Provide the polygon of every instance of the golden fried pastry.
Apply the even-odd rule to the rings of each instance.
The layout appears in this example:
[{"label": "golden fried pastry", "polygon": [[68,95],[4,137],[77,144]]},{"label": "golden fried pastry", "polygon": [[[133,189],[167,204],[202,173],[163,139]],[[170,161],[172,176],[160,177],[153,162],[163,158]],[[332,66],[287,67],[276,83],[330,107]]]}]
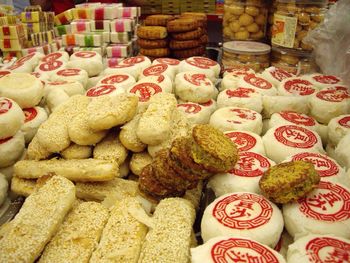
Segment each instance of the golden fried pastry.
[{"label": "golden fried pastry", "polygon": [[168,22],[167,27],[168,32],[183,32],[192,31],[198,28],[198,23],[196,19],[190,18],[179,18],[181,19],[176,19]]},{"label": "golden fried pastry", "polygon": [[145,56],[149,56],[154,58],[165,57],[169,56],[170,52],[171,51],[167,48],[162,48],[150,49],[140,48],[140,54],[144,55]]},{"label": "golden fried pastry", "polygon": [[142,152],[138,153],[133,153],[133,154],[130,161],[129,166],[132,173],[138,176],[141,174],[143,168],[152,162],[153,159],[148,152]]},{"label": "golden fried pastry", "polygon": [[166,27],[168,22],[169,21],[174,19],[175,18],[171,15],[165,15],[159,14],[157,15],[153,15],[147,16],[145,20],[144,19],[144,24],[147,26],[162,26]]},{"label": "golden fried pastry", "polygon": [[199,27],[196,29],[191,31],[178,33],[172,33],[171,36],[173,39],[178,40],[187,40],[198,39],[203,33],[203,29],[200,27]]},{"label": "golden fried pastry", "polygon": [[303,161],[293,161],[291,162],[281,163],[277,165],[271,167],[264,173],[259,182],[259,185],[262,192],[267,198],[276,203],[284,204],[293,201],[297,200],[305,196],[315,188],[316,188],[320,180],[320,177],[318,173],[315,169],[313,164],[309,162]]},{"label": "golden fried pastry", "polygon": [[192,18],[197,20],[199,26],[204,27],[208,26],[207,25],[207,15],[205,13],[191,12],[185,12],[181,14],[180,18]]},{"label": "golden fried pastry", "polygon": [[171,40],[170,43],[170,48],[174,50],[179,50],[188,49],[200,46],[201,44],[201,42],[199,40],[195,39],[191,40]]},{"label": "golden fried pastry", "polygon": [[150,49],[163,48],[167,47],[168,41],[165,39],[154,40],[144,39],[138,38],[137,41],[138,45],[142,48]]},{"label": "golden fried pastry", "polygon": [[181,59],[190,57],[195,56],[203,55],[205,52],[205,47],[201,46],[195,48],[180,50],[172,50],[172,53],[175,58]]},{"label": "golden fried pastry", "polygon": [[209,125],[205,124],[201,125],[201,124],[195,126],[192,131],[192,135],[193,139],[191,145],[191,156],[196,163],[201,165],[207,170],[214,173],[227,172],[232,169],[233,169],[238,159],[238,151],[236,145],[227,137],[223,133],[217,129]]},{"label": "golden fried pastry", "polygon": [[70,146],[60,153],[63,158],[66,159],[86,159],[90,157],[92,153],[92,149],[91,146],[82,146],[74,143],[70,145]]},{"label": "golden fried pastry", "polygon": [[139,26],[137,30],[137,36],[144,39],[163,39],[167,37],[167,29],[166,27],[158,26]]},{"label": "golden fried pastry", "polygon": [[27,152],[26,157],[27,159],[38,160],[45,159],[50,156],[51,152],[49,151],[39,143],[39,141],[38,136],[34,136],[34,137],[30,143],[29,143]]},{"label": "golden fried pastry", "polygon": [[148,146],[142,142],[137,136],[136,131],[142,114],[138,114],[130,121],[122,126],[119,134],[119,138],[122,144],[128,149],[134,152],[141,152]]}]

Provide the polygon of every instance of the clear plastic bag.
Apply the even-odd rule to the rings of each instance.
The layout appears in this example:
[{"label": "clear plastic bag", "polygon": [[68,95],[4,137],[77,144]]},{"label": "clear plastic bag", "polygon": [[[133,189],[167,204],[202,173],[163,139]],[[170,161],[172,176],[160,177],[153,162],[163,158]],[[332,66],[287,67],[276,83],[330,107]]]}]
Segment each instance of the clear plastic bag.
[{"label": "clear plastic bag", "polygon": [[336,4],[332,6],[326,14],[324,22],[318,27],[308,33],[307,37],[304,38],[304,42],[313,46],[314,50],[313,52],[316,62],[324,74],[336,75],[342,78],[347,85],[350,86],[350,0],[339,0]]}]

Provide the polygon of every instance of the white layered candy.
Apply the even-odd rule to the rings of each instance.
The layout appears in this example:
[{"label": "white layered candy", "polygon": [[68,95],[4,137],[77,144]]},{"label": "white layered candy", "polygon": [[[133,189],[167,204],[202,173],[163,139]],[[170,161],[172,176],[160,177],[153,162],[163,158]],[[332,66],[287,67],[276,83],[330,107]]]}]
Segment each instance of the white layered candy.
[{"label": "white layered candy", "polygon": [[141,73],[139,79],[141,79],[145,77],[152,76],[166,75],[172,80],[174,80],[175,76],[175,68],[171,67],[167,64],[161,63],[163,64],[160,64],[152,65],[144,69]]},{"label": "white layered candy", "polygon": [[12,137],[10,137],[5,139],[1,139],[0,142],[0,168],[2,168],[10,166],[14,164],[21,156],[23,152],[25,145],[24,134],[20,131],[19,131]]},{"label": "white layered candy", "polygon": [[314,85],[319,89],[325,89],[330,87],[339,85],[343,85],[343,84],[342,80],[338,77],[333,75],[324,75],[320,74],[316,73],[318,74],[313,74],[306,77],[311,81],[313,85]]},{"label": "white layered candy", "polygon": [[215,97],[217,95],[217,91],[211,80],[207,78],[205,74],[201,73],[198,73],[191,71],[187,72],[182,72],[178,74],[175,79],[175,94],[182,100],[194,102],[199,103],[204,103]]},{"label": "white layered candy", "polygon": [[68,62],[69,60],[69,54],[67,52],[63,51],[56,51],[58,52],[54,52],[47,55],[41,59],[41,63],[48,62],[57,61]]},{"label": "white layered candy", "polygon": [[192,71],[198,73],[205,74],[214,84],[219,76],[220,72],[220,65],[216,62],[208,58],[202,57],[191,57],[181,61],[181,62],[179,66],[179,72],[183,72]]},{"label": "white layered candy", "polygon": [[239,152],[246,152],[244,151],[254,152],[262,155],[266,155],[264,145],[261,137],[255,133],[247,131],[228,131],[224,134],[232,140],[230,141],[234,142]]},{"label": "white layered candy", "polygon": [[284,79],[293,77],[294,75],[280,68],[273,67],[269,67],[264,70],[261,75],[263,78],[267,80],[275,86],[278,87],[279,85]]},{"label": "white layered candy", "polygon": [[311,235],[311,234],[304,237],[298,239],[293,243],[289,247],[287,255],[287,259],[288,263],[297,263],[332,262],[347,262],[350,257],[350,240],[330,235]]},{"label": "white layered candy", "polygon": [[278,89],[278,95],[285,96],[299,96],[305,99],[306,103],[314,93],[315,94],[318,90],[307,78],[297,77],[290,77],[292,78],[287,78],[285,79],[279,84]]},{"label": "white layered candy", "polygon": [[288,157],[295,154],[306,151],[324,153],[322,146],[322,142],[320,136],[315,132],[301,126],[293,125],[284,125],[270,128],[263,137],[263,140],[267,156],[278,164]]},{"label": "white layered candy", "polygon": [[319,124],[311,117],[305,114],[299,113],[292,111],[280,111],[282,112],[272,114],[271,118],[270,119],[268,129],[269,129],[276,126],[287,125],[297,125],[302,126],[314,131],[318,132]]},{"label": "white layered candy", "polygon": [[114,85],[109,84],[105,84],[103,85],[99,85],[91,88],[86,92],[86,96],[90,97],[109,96],[114,97],[118,95],[127,92],[121,87],[117,87]]},{"label": "white layered candy", "polygon": [[180,61],[176,59],[168,58],[158,58],[153,61],[152,65],[162,64],[166,64],[171,68],[173,68],[175,75],[178,73],[179,65],[180,65]]},{"label": "white layered candy", "polygon": [[343,137],[339,142],[335,149],[335,158],[339,163],[341,165],[347,168],[348,170],[350,167],[350,144],[350,133],[349,133]]},{"label": "white layered candy", "polygon": [[238,161],[235,166],[230,172],[226,173],[217,174],[210,178],[209,183],[210,188],[212,188],[215,193],[216,197],[226,194],[236,192],[248,192],[260,194],[259,180],[266,170],[267,170],[276,163],[257,153],[251,152],[240,152]]},{"label": "white layered candy", "polygon": [[159,85],[165,92],[172,93],[173,91],[173,83],[171,79],[166,75],[160,75],[158,76],[150,76],[141,78],[138,82],[139,83],[153,83]]},{"label": "white layered candy", "polygon": [[22,127],[21,126],[21,130],[24,134],[26,144],[28,144],[36,134],[37,130],[41,124],[47,120],[48,116],[46,112],[43,108],[39,107],[34,107],[32,108],[28,108],[23,110],[25,117],[25,121]]},{"label": "white layered candy", "polygon": [[26,73],[12,73],[7,75],[6,75],[0,79],[0,96],[3,96],[12,99],[18,103],[21,108],[28,108],[36,106],[40,101],[44,93],[44,88],[42,82],[38,79],[30,74]]},{"label": "white layered candy", "polygon": [[308,105],[303,97],[281,96],[269,96],[265,95],[264,97],[263,95],[263,113],[264,117],[269,118],[270,118],[273,113],[275,113],[283,111],[294,111],[299,113],[308,114],[309,110]]},{"label": "white layered candy", "polygon": [[100,78],[96,85],[114,85],[114,86],[123,88],[125,90],[127,89],[136,83],[135,79],[132,75],[128,74],[110,74],[112,75],[107,75]]},{"label": "white layered candy", "polygon": [[201,223],[201,235],[204,242],[205,242],[212,238],[224,235],[234,237],[236,236],[250,238],[273,248],[277,244],[283,229],[283,219],[282,214],[277,206],[261,195],[247,192],[237,192],[224,195],[214,200],[204,211]]},{"label": "white layered candy", "polygon": [[0,97],[0,140],[3,139],[14,136],[18,131],[23,124],[24,122],[25,117],[22,111],[22,110],[16,102],[8,98],[2,97]]},{"label": "white layered candy", "polygon": [[218,97],[217,98],[217,104],[218,108],[226,107],[231,106],[237,107],[246,108],[253,110],[260,113],[261,112],[263,108],[262,103],[262,95],[258,92],[255,90],[251,88],[245,88],[239,87],[235,89],[227,89],[219,93]]},{"label": "white layered candy", "polygon": [[310,108],[310,113],[315,119],[321,123],[328,124],[329,121],[337,116],[349,113],[350,106],[350,91],[345,87],[340,86],[336,87],[332,87],[327,89],[322,90],[318,92],[312,96],[309,102]]},{"label": "white layered candy", "polygon": [[255,90],[263,95],[268,95],[272,96],[277,95],[277,91],[273,84],[268,81],[260,76],[256,74],[250,74],[242,76],[238,79],[237,85],[239,87],[250,88]]},{"label": "white layered candy", "polygon": [[67,69],[63,69],[58,71],[54,74],[51,76],[51,80],[54,81],[64,81],[62,80],[69,81],[76,81],[80,82],[83,86],[85,89],[88,79],[88,74],[85,70],[78,68],[71,68]]},{"label": "white layered candy", "polygon": [[103,68],[102,58],[100,54],[94,51],[79,51],[72,54],[69,61],[66,66],[70,69],[75,68],[79,68],[85,70],[88,74],[89,78],[90,77],[96,76],[102,72]]},{"label": "white layered candy", "polygon": [[314,234],[329,234],[339,236],[339,237],[350,238],[350,215],[349,211],[350,203],[350,190],[344,186],[339,184],[334,184],[330,182],[321,181],[316,189],[309,193],[305,198],[301,199],[297,202],[290,203],[283,205],[283,213],[286,229],[293,238],[303,236],[311,233]]},{"label": "white layered candy", "polygon": [[204,244],[191,249],[191,263],[214,263],[223,262],[221,263],[230,262],[247,262],[255,263],[253,262],[280,263],[284,263],[286,262],[282,255],[281,255],[274,250],[265,245],[251,239],[242,238],[238,237],[229,237],[225,234],[219,237],[213,238],[209,240]]},{"label": "white layered candy", "polygon": [[262,130],[262,117],[259,113],[249,109],[244,108],[232,107],[225,107],[217,110],[211,115],[209,124],[224,132],[225,131],[237,130],[248,131],[253,132],[257,134],[260,134]]},{"label": "white layered candy", "polygon": [[211,113],[210,109],[203,106],[197,103],[188,102],[186,103],[181,103],[177,105],[177,109],[184,113],[189,122],[193,124],[207,124],[209,121]]},{"label": "white layered candy", "polygon": [[329,141],[332,145],[336,146],[339,142],[345,135],[350,133],[350,115],[342,115],[332,119],[328,124],[328,135]]},{"label": "white layered candy", "polygon": [[345,170],[333,159],[324,154],[317,153],[311,152],[301,152],[286,159],[285,162],[291,161],[295,161],[300,160],[309,162],[313,164],[315,169],[320,176],[322,181],[329,181],[335,183],[339,183],[344,185],[350,188],[350,178],[346,174]]}]

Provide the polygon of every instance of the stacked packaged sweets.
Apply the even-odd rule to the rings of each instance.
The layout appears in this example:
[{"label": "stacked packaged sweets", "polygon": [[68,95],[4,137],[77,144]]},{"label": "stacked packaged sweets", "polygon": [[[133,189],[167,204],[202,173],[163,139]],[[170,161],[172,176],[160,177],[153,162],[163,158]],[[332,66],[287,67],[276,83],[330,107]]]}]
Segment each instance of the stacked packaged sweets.
[{"label": "stacked packaged sweets", "polygon": [[34,6],[29,6],[25,8],[24,12],[21,13],[21,20],[25,29],[27,40],[28,38],[28,47],[22,50],[23,55],[33,52],[39,52],[45,54],[51,53],[51,47],[55,47],[53,51],[57,50],[57,45],[60,43],[56,43],[53,30],[54,26],[54,12],[43,12],[38,4]]}]

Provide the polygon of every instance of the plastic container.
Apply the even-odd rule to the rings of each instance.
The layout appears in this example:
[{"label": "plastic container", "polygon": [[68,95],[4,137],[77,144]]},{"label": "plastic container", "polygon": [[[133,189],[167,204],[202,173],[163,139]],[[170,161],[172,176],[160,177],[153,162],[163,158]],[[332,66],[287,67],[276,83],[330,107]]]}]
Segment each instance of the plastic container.
[{"label": "plastic container", "polygon": [[260,0],[225,0],[224,8],[223,25],[223,35],[224,41],[237,40],[263,40],[266,35],[267,13],[267,8],[266,1]]},{"label": "plastic container", "polygon": [[283,0],[277,0],[276,9],[273,18],[273,24],[272,37],[271,41],[272,45],[300,50],[311,51],[313,48],[302,41],[309,31],[315,28],[323,21],[325,13],[327,9],[328,0],[299,1]]},{"label": "plastic container", "polygon": [[303,51],[299,51],[288,49],[272,47],[271,56],[271,65],[276,67],[281,68],[291,73],[298,75],[303,74],[307,74],[317,72],[317,66],[312,58],[310,53]]},{"label": "plastic container", "polygon": [[250,41],[231,41],[223,44],[223,53],[222,62],[225,68],[236,67],[248,67],[252,69],[257,72],[261,72],[270,65],[270,57],[269,59],[271,48],[269,45],[261,43]]}]

